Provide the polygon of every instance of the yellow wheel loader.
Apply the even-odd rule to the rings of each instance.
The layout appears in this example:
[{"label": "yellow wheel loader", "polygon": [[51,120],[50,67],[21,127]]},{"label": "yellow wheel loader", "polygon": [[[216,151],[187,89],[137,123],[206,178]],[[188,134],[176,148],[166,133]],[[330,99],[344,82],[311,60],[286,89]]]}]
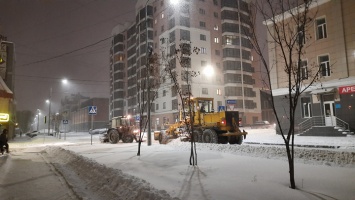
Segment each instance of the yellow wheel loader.
[{"label": "yellow wheel loader", "polygon": [[192,127],[193,133],[188,135],[187,140],[192,140],[196,142],[206,143],[237,144],[242,144],[244,138],[246,138],[247,132],[239,130],[239,111],[226,111],[214,112],[213,107],[213,98],[205,98],[199,97],[197,98],[193,98],[184,102],[188,109],[185,109],[185,113],[191,113],[190,115],[186,115],[185,120],[181,111],[180,113],[180,121],[176,123],[171,125],[164,131],[160,131],[159,138],[159,142],[162,144],[168,143],[169,139],[176,138],[180,135],[184,133],[186,129],[192,121]]}]

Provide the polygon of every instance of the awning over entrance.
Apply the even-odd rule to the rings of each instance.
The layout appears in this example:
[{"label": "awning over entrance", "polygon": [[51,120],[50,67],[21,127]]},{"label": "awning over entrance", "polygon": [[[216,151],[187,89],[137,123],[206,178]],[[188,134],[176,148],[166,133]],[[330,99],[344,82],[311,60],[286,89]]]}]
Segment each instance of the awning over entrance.
[{"label": "awning over entrance", "polygon": [[13,98],[13,93],[7,86],[3,80],[1,76],[0,79],[0,98]]},{"label": "awning over entrance", "polygon": [[315,94],[328,93],[333,92],[334,88],[328,88],[324,89],[319,89],[311,91],[310,94]]}]

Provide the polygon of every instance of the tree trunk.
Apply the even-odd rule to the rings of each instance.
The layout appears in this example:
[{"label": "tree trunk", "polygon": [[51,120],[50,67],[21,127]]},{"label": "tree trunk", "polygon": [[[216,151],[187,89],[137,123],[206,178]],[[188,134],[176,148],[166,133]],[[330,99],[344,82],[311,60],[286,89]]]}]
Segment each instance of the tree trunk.
[{"label": "tree trunk", "polygon": [[291,152],[289,145],[289,142],[286,143],[286,148],[288,160],[289,167],[290,181],[290,188],[295,189],[296,189],[294,174],[294,159],[292,155],[294,155]]},{"label": "tree trunk", "polygon": [[140,156],[141,143],[141,139],[139,139],[138,144],[139,142],[138,147],[137,157],[138,156]]}]

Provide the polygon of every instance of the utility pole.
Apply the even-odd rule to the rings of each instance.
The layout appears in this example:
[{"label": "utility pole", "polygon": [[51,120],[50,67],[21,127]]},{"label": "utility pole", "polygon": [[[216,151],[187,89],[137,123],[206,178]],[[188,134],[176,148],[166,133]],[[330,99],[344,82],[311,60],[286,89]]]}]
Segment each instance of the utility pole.
[{"label": "utility pole", "polygon": [[50,119],[51,111],[51,101],[52,91],[52,87],[50,88],[49,101],[49,107],[48,122],[48,135],[50,135],[50,125],[51,117]]},{"label": "utility pole", "polygon": [[147,50],[146,55],[146,59],[147,77],[148,75],[147,82],[147,94],[148,92],[147,99],[147,113],[148,127],[147,142],[149,147],[152,143],[151,138],[151,119],[150,121],[151,116],[149,115],[151,115],[150,111],[151,111],[150,92],[150,69],[149,58],[153,50],[153,49],[149,47],[148,39],[149,41],[148,34],[148,4],[149,0],[147,0],[145,7],[145,13],[146,31],[146,46]]},{"label": "utility pole", "polygon": [[40,111],[41,110],[37,109],[37,132],[39,132],[39,123]]}]

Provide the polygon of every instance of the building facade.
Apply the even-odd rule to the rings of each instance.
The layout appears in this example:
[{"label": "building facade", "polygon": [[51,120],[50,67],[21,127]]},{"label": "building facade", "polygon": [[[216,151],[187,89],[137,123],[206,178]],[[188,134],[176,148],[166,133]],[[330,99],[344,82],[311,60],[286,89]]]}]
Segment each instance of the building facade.
[{"label": "building facade", "polygon": [[[353,11],[355,8],[355,2],[350,0],[319,0],[310,8],[310,15],[315,14],[313,21],[313,27],[308,29],[306,34],[311,36],[304,41],[305,54],[301,57],[303,65],[301,75],[305,82],[311,79],[308,74],[312,66],[316,66],[319,72],[317,81],[310,86],[302,95],[298,103],[296,117],[296,128],[300,134],[307,135],[329,135],[338,136],[346,134],[346,131],[353,131],[355,128],[355,117],[354,113],[355,99],[355,31],[354,24],[355,14]],[[277,48],[270,44],[269,49],[269,56],[270,66],[275,66],[271,72],[271,85],[275,101],[279,108],[283,106],[285,101],[283,97],[288,93],[287,82],[286,76],[282,62],[277,62],[279,53]],[[281,110],[279,109],[280,115],[282,116]]]},{"label": "building facade", "polygon": [[[109,124],[109,108],[108,106],[109,102],[109,98],[92,98],[84,97],[79,94],[75,94],[77,95],[72,95],[63,99],[61,103],[61,107],[60,116],[56,116],[59,120],[59,125],[58,123],[59,130],[67,132],[71,131],[74,132],[86,132],[91,129],[108,128]],[[90,110],[93,106],[96,108],[95,113],[91,113]]]},{"label": "building facade", "polygon": [[[110,109],[110,118],[122,115],[137,115],[139,111],[138,100],[139,84],[145,76],[144,71],[147,60],[148,45],[162,59],[167,55],[172,55],[181,43],[190,43],[191,48],[196,47],[200,49],[198,55],[192,54],[189,63],[191,71],[201,72],[198,76],[191,79],[191,92],[194,97],[214,97],[214,111],[222,109],[239,111],[243,124],[251,124],[256,121],[262,120],[260,100],[260,87],[255,80],[256,71],[252,65],[252,48],[247,36],[250,26],[245,19],[249,17],[250,13],[249,6],[246,0],[216,0],[212,1],[190,0],[183,0],[175,5],[166,0],[138,0],[136,7],[136,22],[116,26],[112,32],[113,39],[110,55],[110,80],[111,84]],[[173,82],[163,75],[163,64],[158,71],[159,74],[151,74],[152,78],[160,77],[160,87],[154,94],[156,98],[151,107],[151,128],[158,130],[162,128],[164,124],[176,122],[179,118],[179,106],[180,101],[177,95],[173,90]],[[180,86],[184,87],[185,82],[181,67],[176,59],[174,66]],[[202,73],[207,69],[212,69],[206,73]]]},{"label": "building facade", "polygon": [[8,129],[8,137],[12,139],[15,135],[15,127],[17,126],[16,111],[16,107],[14,95],[14,75],[15,53],[15,47],[13,42],[7,41],[6,37],[0,34],[0,133],[4,128]]}]

